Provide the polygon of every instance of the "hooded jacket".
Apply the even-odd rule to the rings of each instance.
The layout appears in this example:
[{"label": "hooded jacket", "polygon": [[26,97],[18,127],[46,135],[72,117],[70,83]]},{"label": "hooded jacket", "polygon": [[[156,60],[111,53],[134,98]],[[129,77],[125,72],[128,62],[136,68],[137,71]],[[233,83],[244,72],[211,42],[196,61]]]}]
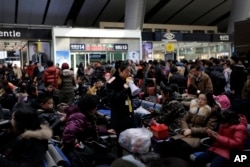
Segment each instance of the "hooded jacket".
[{"label": "hooded jacket", "polygon": [[45,126],[41,126],[41,129],[33,131],[31,130],[26,131],[22,134],[18,136],[12,133],[5,133],[4,135],[0,136],[1,147],[0,166],[3,167],[38,167],[42,165],[42,161],[45,154],[47,150],[48,145],[48,141],[52,136],[52,132],[49,128]]}]

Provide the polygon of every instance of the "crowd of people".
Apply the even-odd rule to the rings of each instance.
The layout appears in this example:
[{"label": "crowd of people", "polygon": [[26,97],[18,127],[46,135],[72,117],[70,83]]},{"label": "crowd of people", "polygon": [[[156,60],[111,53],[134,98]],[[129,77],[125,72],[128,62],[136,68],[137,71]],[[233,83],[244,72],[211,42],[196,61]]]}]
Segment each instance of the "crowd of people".
[{"label": "crowd of people", "polygon": [[[250,120],[250,86],[248,64],[237,56],[232,56],[230,60],[213,58],[206,60],[189,61],[185,60],[178,61],[174,60],[141,62],[137,64],[129,60],[103,64],[96,62],[85,67],[81,62],[75,75],[72,68],[65,62],[60,67],[49,60],[45,68],[37,63],[30,62],[22,68],[16,66],[0,64],[1,94],[0,104],[0,120],[10,120],[8,128],[1,128],[0,166],[6,167],[23,166],[39,166],[47,149],[49,139],[53,138],[62,142],[62,150],[72,163],[74,156],[72,152],[84,144],[85,151],[86,166],[106,164],[116,167],[124,161],[124,149],[117,143],[117,152],[105,147],[101,150],[98,145],[110,145],[99,136],[113,134],[118,135],[125,130],[131,128],[141,127],[141,121],[135,119],[143,119],[144,115],[139,117],[135,111],[138,106],[133,105],[140,99],[145,100],[151,96],[160,97],[161,111],[157,112],[152,108],[148,108],[150,114],[147,126],[157,123],[165,124],[169,130],[170,140],[159,143],[157,149],[162,159],[162,165],[171,157],[180,158],[187,166],[189,162],[189,154],[201,148],[200,140],[205,137],[210,137],[214,143],[208,149],[195,160],[194,165],[201,166],[211,161],[213,166],[223,166],[229,163],[230,151],[244,149],[247,137],[247,124]],[[107,109],[111,111],[110,121],[97,114],[98,109]],[[139,94],[133,95],[129,86],[131,81],[142,90]],[[9,119],[4,116],[1,108],[8,109],[10,113]],[[155,166],[154,162],[148,166]],[[141,164],[140,161],[134,164]]]}]

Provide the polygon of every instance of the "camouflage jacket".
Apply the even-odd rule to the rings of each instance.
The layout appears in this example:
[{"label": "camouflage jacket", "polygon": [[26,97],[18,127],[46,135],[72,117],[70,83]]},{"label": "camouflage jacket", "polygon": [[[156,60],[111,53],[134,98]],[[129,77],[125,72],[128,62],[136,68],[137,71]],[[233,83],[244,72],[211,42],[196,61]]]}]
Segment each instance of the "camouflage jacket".
[{"label": "camouflage jacket", "polygon": [[177,130],[181,128],[181,120],[184,116],[186,112],[184,107],[179,101],[175,100],[168,100],[170,101],[165,101],[162,105],[161,111],[159,116],[155,117],[156,121],[160,123],[163,123],[168,126],[170,136],[176,135]]}]

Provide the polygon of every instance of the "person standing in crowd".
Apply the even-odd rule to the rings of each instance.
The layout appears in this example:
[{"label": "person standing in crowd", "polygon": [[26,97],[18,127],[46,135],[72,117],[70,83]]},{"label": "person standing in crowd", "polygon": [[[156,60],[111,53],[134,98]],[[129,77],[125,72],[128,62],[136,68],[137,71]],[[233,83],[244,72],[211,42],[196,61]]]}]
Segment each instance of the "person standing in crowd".
[{"label": "person standing in crowd", "polygon": [[208,92],[212,93],[213,91],[213,87],[212,82],[209,76],[204,72],[200,70],[200,66],[195,65],[191,65],[190,68],[190,74],[188,75],[192,75],[188,78],[190,79],[190,84],[192,84],[194,88],[196,88],[198,91],[203,92]]},{"label": "person standing in crowd", "polygon": [[84,75],[89,77],[90,76],[93,74],[94,70],[91,65],[92,64],[88,64],[86,69],[84,71]]},{"label": "person standing in crowd", "polygon": [[208,74],[211,79],[213,86],[213,94],[215,95],[219,95],[223,93],[224,93],[224,88],[226,84],[226,80],[223,72],[224,69],[223,68],[220,64],[220,60],[216,58],[213,58],[212,60],[213,64],[212,69],[209,74]]},{"label": "person standing in crowd", "polygon": [[70,70],[69,69],[69,65],[67,63],[63,63],[61,67],[61,71],[62,70],[60,75],[61,81],[60,87],[59,98],[59,104],[62,103],[71,104],[73,102],[74,94],[74,88],[75,84],[73,72]]},{"label": "person standing in crowd", "polygon": [[223,64],[224,71],[223,72],[226,80],[226,84],[224,88],[224,90],[225,94],[229,96],[231,91],[230,80],[231,73],[232,71],[230,67],[230,60],[226,60]]},{"label": "person standing in crowd", "polygon": [[16,83],[13,84],[16,84],[21,80],[22,76],[22,72],[21,68],[16,65],[18,64],[14,64],[13,69],[14,74],[16,77]]},{"label": "person standing in crowd", "polygon": [[16,106],[13,112],[11,122],[11,129],[2,132],[0,136],[0,144],[1,142],[0,151],[0,167],[21,167],[42,166],[42,162],[47,149],[48,149],[48,141],[52,136],[52,130],[45,126],[40,126],[39,118],[36,112],[31,109],[27,103],[21,102],[16,105]]},{"label": "person standing in crowd", "polygon": [[44,69],[45,68],[38,63],[35,63],[35,66],[33,74],[33,80],[36,85],[37,83],[37,87],[38,86],[42,85],[42,80]]},{"label": "person standing in crowd", "polygon": [[[131,90],[128,85],[129,80],[133,78],[130,78],[130,73],[131,71],[129,63],[127,61],[123,61],[120,63],[116,64],[116,71],[112,78],[107,82],[107,94],[110,102],[111,110],[111,127],[114,128],[118,136],[123,131],[129,128],[135,128],[136,126],[132,104],[132,99]],[[121,157],[123,151],[122,147],[118,145],[118,156]]]},{"label": "person standing in crowd", "polygon": [[85,75],[84,72],[84,64],[81,62],[78,66],[77,72],[77,76],[75,77],[83,77]]},{"label": "person standing in crowd", "polygon": [[27,65],[25,69],[24,67],[24,72],[28,73],[31,78],[33,78],[33,74],[35,66],[33,62],[31,60],[28,65]]},{"label": "person standing in crowd", "polygon": [[187,82],[185,77],[179,73],[177,68],[176,66],[172,66],[170,70],[171,74],[172,74],[169,78],[169,85],[174,84],[178,86],[178,92],[180,93],[184,93],[184,91],[187,87]]},{"label": "person standing in crowd", "polygon": [[235,56],[232,56],[231,59],[231,67],[232,71],[230,77],[230,81],[231,95],[235,97],[236,98],[240,97],[242,93],[242,91],[244,84],[247,79],[247,71],[243,65],[239,63],[239,57]]},{"label": "person standing in crowd", "polygon": [[[241,98],[235,98],[231,99],[231,106],[232,110],[236,111],[238,114],[242,114],[246,116],[248,122],[250,123],[250,76],[248,76],[247,81],[246,81],[244,86],[242,92]],[[248,75],[250,75],[249,73]]]},{"label": "person standing in crowd", "polygon": [[105,71],[103,66],[102,65],[98,60],[96,63],[95,61],[94,72],[92,74],[91,80],[91,84],[92,86],[95,81],[96,83],[97,78],[101,78],[104,77]]},{"label": "person standing in crowd", "polygon": [[43,82],[45,83],[47,82],[52,84],[54,88],[58,89],[58,79],[60,72],[58,68],[57,68],[53,65],[53,61],[49,61],[51,60],[47,61],[47,66],[48,66],[46,70],[44,71],[43,78]]}]

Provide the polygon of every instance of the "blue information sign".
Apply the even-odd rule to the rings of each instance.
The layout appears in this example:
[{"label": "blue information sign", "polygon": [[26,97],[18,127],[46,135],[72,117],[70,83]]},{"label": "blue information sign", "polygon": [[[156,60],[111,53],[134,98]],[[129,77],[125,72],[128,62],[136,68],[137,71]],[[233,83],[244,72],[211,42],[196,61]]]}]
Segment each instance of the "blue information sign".
[{"label": "blue information sign", "polygon": [[74,43],[76,44],[70,44],[70,50],[75,51],[81,50],[85,50],[85,44],[80,44]]}]

